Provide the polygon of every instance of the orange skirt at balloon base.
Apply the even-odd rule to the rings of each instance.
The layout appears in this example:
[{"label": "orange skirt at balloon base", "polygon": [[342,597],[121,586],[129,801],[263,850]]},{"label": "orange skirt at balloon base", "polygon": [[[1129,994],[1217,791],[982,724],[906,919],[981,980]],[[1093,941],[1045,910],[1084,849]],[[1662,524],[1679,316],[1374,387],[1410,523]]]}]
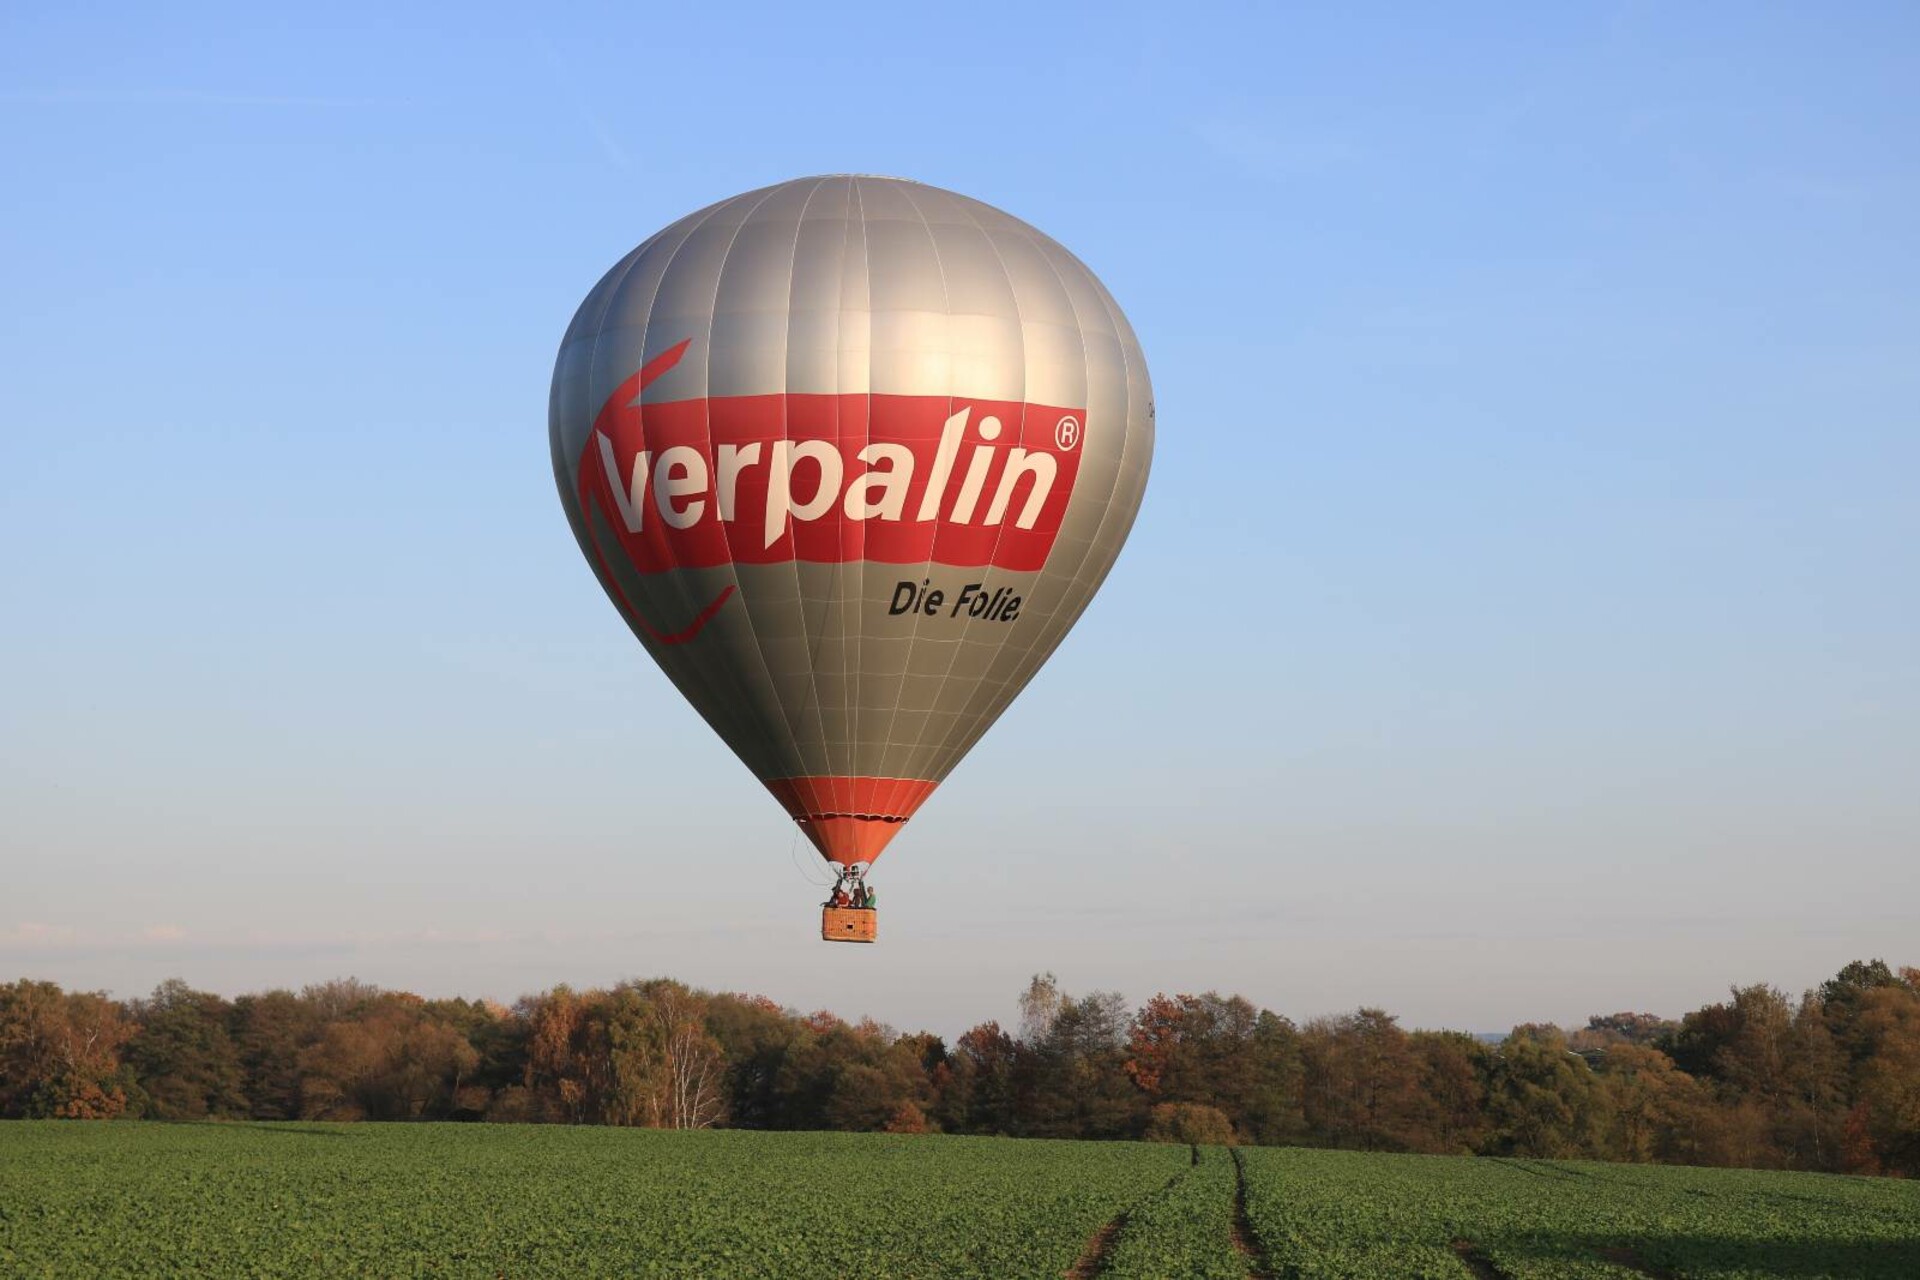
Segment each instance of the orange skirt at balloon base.
[{"label": "orange skirt at balloon base", "polygon": [[871,865],[938,784],[931,780],[845,776],[798,776],[764,781],[825,859],[842,867],[860,864]]},{"label": "orange skirt at balloon base", "polygon": [[826,906],[822,909],[822,940],[835,942],[874,943],[877,939],[877,910],[870,908],[859,908]]}]

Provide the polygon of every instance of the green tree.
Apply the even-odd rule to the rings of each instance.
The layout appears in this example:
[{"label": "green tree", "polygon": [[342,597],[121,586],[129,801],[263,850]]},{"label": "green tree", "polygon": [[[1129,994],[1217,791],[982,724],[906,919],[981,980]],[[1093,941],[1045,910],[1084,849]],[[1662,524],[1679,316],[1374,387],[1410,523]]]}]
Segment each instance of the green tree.
[{"label": "green tree", "polygon": [[1306,1135],[1303,1095],[1303,1070],[1299,1032],[1289,1019],[1266,1010],[1259,1011],[1246,1051],[1251,1090],[1238,1104],[1232,1118],[1239,1131],[1251,1142],[1266,1144],[1297,1143]]},{"label": "green tree", "polygon": [[241,1070],[240,1092],[248,1101],[251,1118],[270,1120],[298,1119],[302,1113],[300,1054],[318,1039],[325,1023],[314,1004],[289,990],[274,990],[237,997],[228,1012],[228,1033]]},{"label": "green tree", "polygon": [[240,1055],[227,1029],[232,1007],[217,994],[195,991],[178,978],[163,981],[148,999],[131,1003],[129,1009],[137,1028],[123,1052],[147,1098],[147,1115],[168,1120],[241,1117],[249,1114]]},{"label": "green tree", "polygon": [[607,1086],[598,1108],[602,1122],[661,1128],[691,1129],[710,1127],[725,1116],[726,1066],[722,1048],[705,1027],[706,997],[673,980],[660,979],[642,983],[623,983],[595,1003],[605,1021]]},{"label": "green tree", "polygon": [[1594,1073],[1583,1058],[1568,1048],[1564,1035],[1553,1027],[1521,1026],[1502,1043],[1492,1065],[1489,1093],[1490,1144],[1498,1153],[1547,1158],[1568,1158],[1595,1154],[1605,1125],[1605,1100]]},{"label": "green tree", "polygon": [[763,1129],[778,1125],[783,1105],[778,1086],[782,1066],[799,1038],[809,1034],[797,1018],[766,997],[729,994],[711,996],[707,1006],[706,1025],[725,1058],[727,1069],[725,1089],[730,1126]]},{"label": "green tree", "polygon": [[1017,1131],[1027,1136],[1105,1138],[1136,1136],[1144,1125],[1144,1106],[1125,1069],[1131,1015],[1118,993],[1098,992],[1076,999],[1059,992],[1049,975],[1035,979],[1023,1001],[1023,1033],[1015,1060],[1014,1087]]},{"label": "green tree", "polygon": [[1820,987],[1819,994],[1823,1014],[1835,1039],[1856,1063],[1871,1052],[1871,1046],[1855,1027],[1863,1004],[1870,992],[1895,988],[1901,985],[1899,978],[1884,960],[1876,958],[1870,961],[1851,961]]},{"label": "green tree", "polygon": [[951,1132],[1008,1135],[1017,1131],[1016,1066],[1020,1049],[1012,1036],[991,1020],[970,1029],[959,1036],[947,1058],[948,1079],[935,1099],[933,1115],[943,1128]]}]

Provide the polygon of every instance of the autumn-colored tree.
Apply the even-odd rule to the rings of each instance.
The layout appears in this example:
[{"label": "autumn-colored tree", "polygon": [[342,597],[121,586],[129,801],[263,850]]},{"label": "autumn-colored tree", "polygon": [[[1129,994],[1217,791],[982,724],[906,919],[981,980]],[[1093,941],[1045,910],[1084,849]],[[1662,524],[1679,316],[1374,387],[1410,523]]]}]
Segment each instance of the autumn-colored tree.
[{"label": "autumn-colored tree", "polygon": [[1599,1079],[1607,1101],[1599,1154],[1609,1159],[1636,1162],[1681,1158],[1690,1153],[1687,1137],[1693,1118],[1712,1102],[1703,1087],[1676,1067],[1667,1055],[1647,1044],[1637,1044],[1623,1039],[1605,1050]]},{"label": "autumn-colored tree", "polygon": [[1273,1141],[1299,1136],[1301,1130],[1297,1036],[1291,1023],[1240,998],[1209,992],[1200,995],[1154,996],[1136,1014],[1129,1029],[1124,1069],[1149,1104],[1186,1103],[1219,1108],[1237,1130]]},{"label": "autumn-colored tree", "polygon": [[1795,1010],[1789,1032],[1784,1066],[1787,1094],[1771,1127],[1773,1144],[1784,1154],[1787,1168],[1833,1172],[1843,1170],[1842,1147],[1849,1081],[1847,1055],[1833,1035],[1818,994],[1806,993]]},{"label": "autumn-colored tree", "polygon": [[1379,1009],[1363,1008],[1350,1015],[1313,1020],[1303,1030],[1301,1038],[1304,1116],[1316,1139],[1341,1147],[1392,1151],[1409,1149],[1419,1106],[1420,1064],[1413,1054],[1409,1038],[1393,1016]]},{"label": "autumn-colored tree", "polygon": [[[1825,997],[1809,993],[1795,1005],[1780,990],[1761,984],[1733,988],[1731,999],[1687,1014],[1670,1037],[1660,1042],[1681,1069],[1710,1089],[1715,1105],[1695,1115],[1691,1125],[1695,1160],[1735,1166],[1831,1170],[1840,1168],[1847,1085],[1847,1056],[1840,1037],[1851,1037],[1852,1014],[1865,987],[1850,981],[1829,983],[1822,991],[1836,993],[1850,1013],[1838,1020],[1823,1006]],[[1858,977],[1862,966],[1850,965],[1842,974]]]},{"label": "autumn-colored tree", "polygon": [[1157,1103],[1151,1109],[1143,1136],[1145,1141],[1194,1145],[1233,1145],[1237,1139],[1233,1125],[1224,1112],[1214,1107],[1188,1102]]},{"label": "autumn-colored tree", "polygon": [[323,1023],[349,1018],[365,1011],[383,994],[378,986],[350,976],[302,987],[301,998],[317,1020]]},{"label": "autumn-colored tree", "polygon": [[1903,982],[1863,992],[1853,1017],[1853,1035],[1867,1049],[1855,1070],[1855,1128],[1870,1146],[1871,1160],[1863,1159],[1857,1138],[1852,1156],[1861,1171],[1920,1176],[1920,989]]},{"label": "autumn-colored tree", "polygon": [[529,1119],[543,1119],[550,1108],[554,1117],[576,1125],[587,1121],[587,1089],[585,1053],[586,1009],[583,1001],[564,983],[538,996],[524,998],[515,1005],[515,1014],[528,1026],[525,1110]]},{"label": "autumn-colored tree", "polygon": [[1162,993],[1151,997],[1135,1015],[1129,1034],[1124,1068],[1129,1078],[1156,1104],[1160,1099],[1169,1069],[1181,1046],[1181,1032],[1186,1017],[1185,1002],[1187,997],[1171,998]]},{"label": "autumn-colored tree", "polygon": [[1920,1175],[1920,971],[1857,961],[1796,1003],[1768,985],[1743,986],[1672,1024],[1649,1014],[1596,1015],[1570,1037],[1545,1023],[1520,1027],[1496,1050],[1455,1032],[1408,1032],[1377,1008],[1312,1022],[1303,1029],[1234,995],[1159,995],[1135,1012],[1111,992],[1073,998],[1049,975],[1037,975],[1021,998],[1021,1035],[986,1022],[952,1043],[822,1012],[802,1017],[758,996],[710,995],[664,979],[578,993],[562,986],[507,1008],[469,999],[427,1000],[348,979],[225,1000],[173,980],[124,1007],[107,997],[25,980],[0,987],[0,1116],[224,1116],[411,1119],[451,1117],[697,1127],[711,1125],[1095,1137],[1142,1136],[1178,1141],[1316,1142],[1381,1150],[1468,1151]]},{"label": "autumn-colored tree", "polygon": [[457,1030],[428,1016],[419,997],[387,993],[368,1005],[355,1005],[355,1016],[327,1022],[318,1041],[301,1053],[303,1117],[314,1119],[409,1120],[445,1116],[461,1081],[478,1064],[478,1055]]},{"label": "autumn-colored tree", "polygon": [[133,1029],[120,1006],[104,993],[64,992],[56,983],[22,980],[0,987],[0,1117],[39,1117],[106,1119],[137,1112],[142,1098],[118,1055]]},{"label": "autumn-colored tree", "polygon": [[61,1069],[59,1044],[65,1037],[66,994],[56,984],[23,979],[0,987],[0,1117],[15,1118],[37,1113],[36,1098]]},{"label": "autumn-colored tree", "polygon": [[1737,1094],[1757,1101],[1766,1107],[1777,1107],[1792,1091],[1789,1061],[1793,1046],[1793,1007],[1784,992],[1764,984],[1733,988],[1727,1031],[1714,1060],[1714,1074]]},{"label": "autumn-colored tree", "polygon": [[484,999],[448,999],[427,1002],[426,1016],[446,1023],[460,1033],[477,1053],[477,1065],[462,1077],[455,1091],[450,1118],[466,1120],[479,1119],[490,1109],[501,1091],[524,1083],[527,1061],[527,1026],[504,1005]]},{"label": "autumn-colored tree", "polygon": [[1591,1016],[1586,1026],[1575,1031],[1567,1037],[1569,1048],[1585,1057],[1591,1066],[1599,1067],[1609,1049],[1622,1044],[1653,1045],[1670,1036],[1679,1028],[1673,1021],[1652,1014],[1621,1011],[1612,1014]]},{"label": "autumn-colored tree", "polygon": [[1491,1073],[1492,1054],[1487,1046],[1466,1033],[1442,1031],[1414,1031],[1409,1035],[1409,1048],[1417,1064],[1418,1082],[1402,1137],[1407,1150],[1430,1154],[1468,1154],[1478,1149],[1490,1128],[1486,1108],[1487,1083]]}]

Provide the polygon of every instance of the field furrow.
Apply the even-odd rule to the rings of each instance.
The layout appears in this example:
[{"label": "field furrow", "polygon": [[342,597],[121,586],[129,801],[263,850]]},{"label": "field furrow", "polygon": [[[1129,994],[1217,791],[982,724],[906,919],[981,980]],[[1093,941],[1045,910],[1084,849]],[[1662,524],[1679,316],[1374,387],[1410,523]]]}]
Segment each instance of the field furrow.
[{"label": "field furrow", "polygon": [[1166,1277],[1192,1277],[1196,1280],[1246,1280],[1249,1270],[1245,1259],[1233,1246],[1233,1224],[1236,1184],[1235,1167],[1226,1147],[1194,1147],[1195,1161],[1183,1176],[1130,1211],[1102,1274],[1120,1280],[1162,1280]]}]

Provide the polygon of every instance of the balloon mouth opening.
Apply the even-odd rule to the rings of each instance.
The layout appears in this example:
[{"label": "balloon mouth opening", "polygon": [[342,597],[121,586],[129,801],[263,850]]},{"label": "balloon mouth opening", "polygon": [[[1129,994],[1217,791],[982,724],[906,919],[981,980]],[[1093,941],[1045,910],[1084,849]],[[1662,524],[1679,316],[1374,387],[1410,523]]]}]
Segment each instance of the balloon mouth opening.
[{"label": "balloon mouth opening", "polygon": [[840,775],[812,775],[768,780],[764,783],[826,860],[843,865],[873,862],[938,785],[934,780]]}]

